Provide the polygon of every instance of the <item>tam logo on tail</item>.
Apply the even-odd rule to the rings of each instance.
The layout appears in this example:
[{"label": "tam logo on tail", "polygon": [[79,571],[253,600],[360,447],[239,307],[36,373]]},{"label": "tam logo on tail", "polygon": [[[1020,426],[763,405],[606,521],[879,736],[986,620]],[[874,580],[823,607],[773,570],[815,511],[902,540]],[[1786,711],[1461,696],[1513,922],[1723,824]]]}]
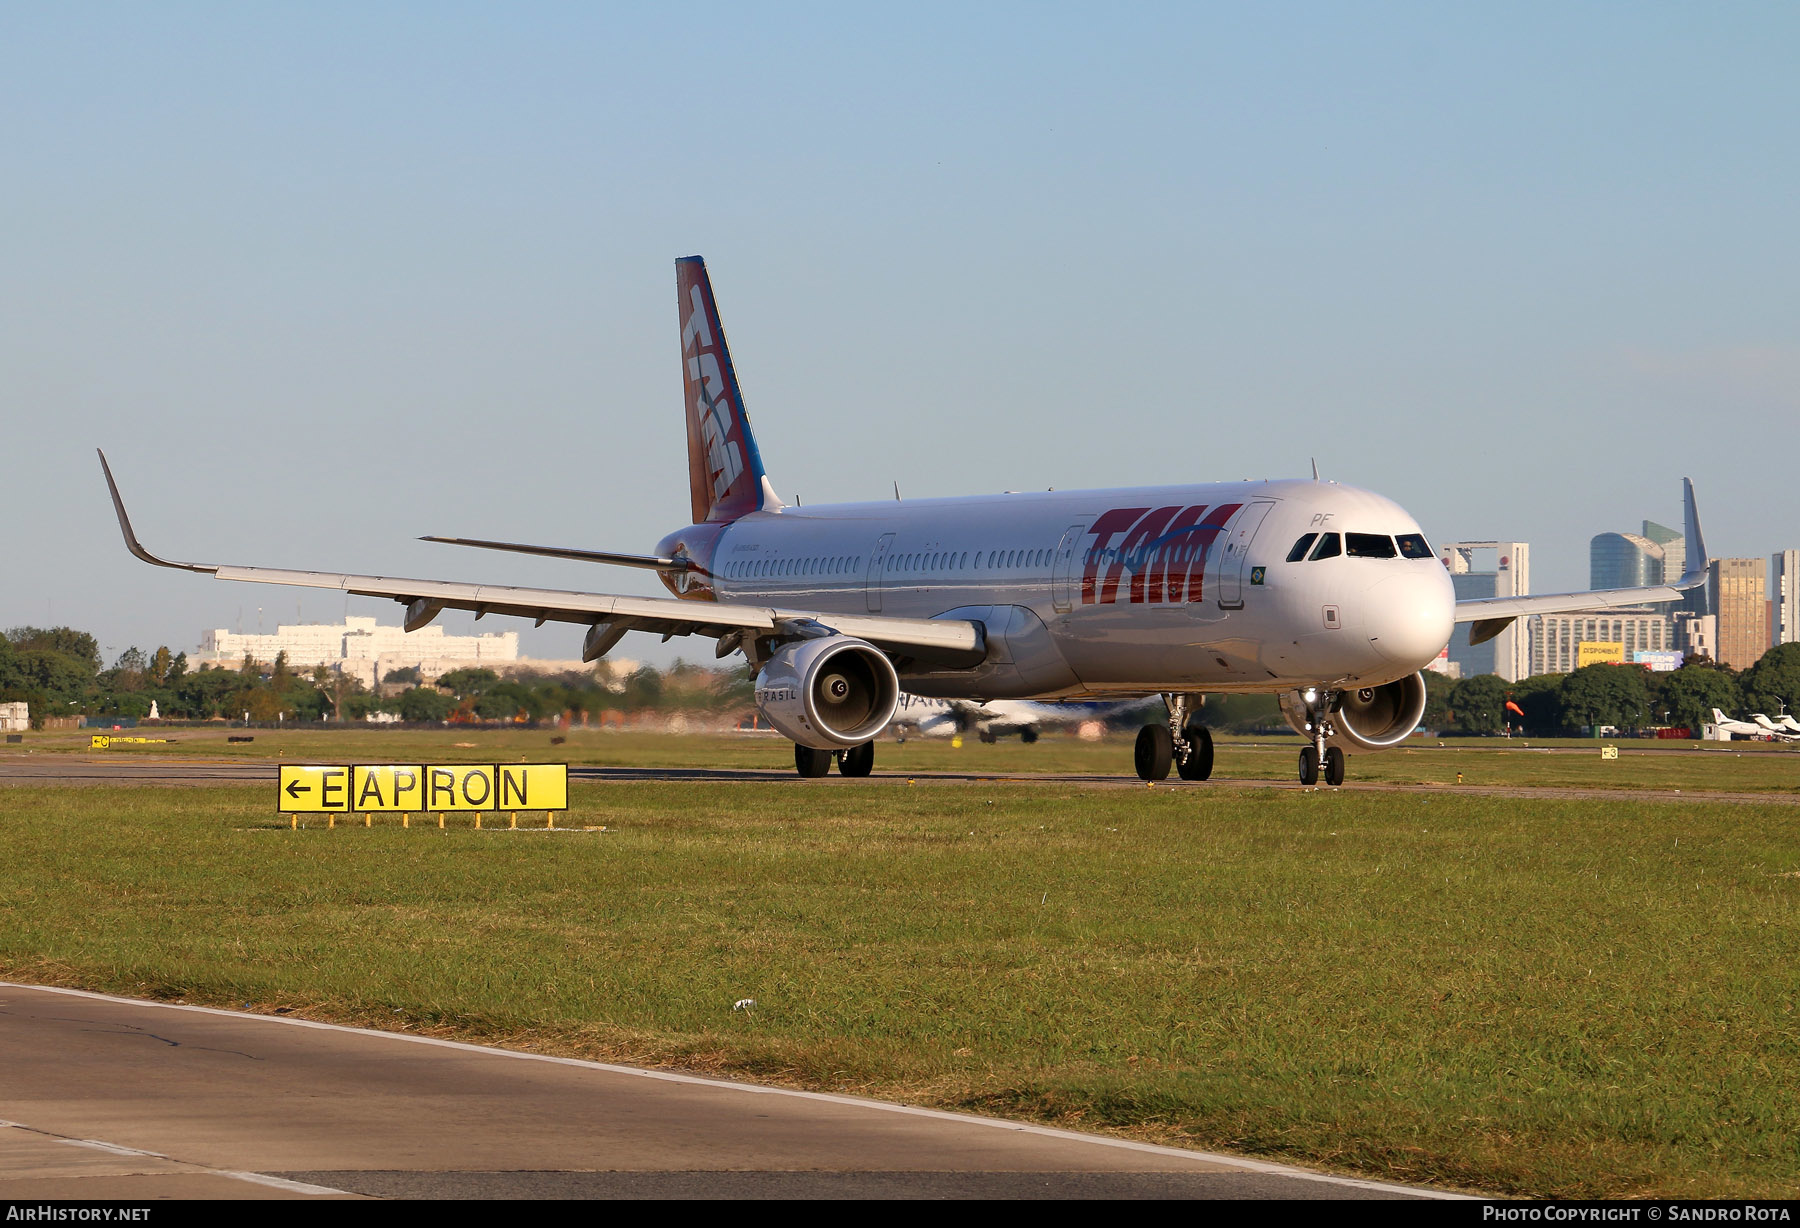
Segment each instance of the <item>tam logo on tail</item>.
[{"label": "tam logo on tail", "polygon": [[764,505],[764,472],[748,422],[705,266],[698,256],[677,261],[684,385],[689,444],[690,488],[695,523],[733,520]]}]

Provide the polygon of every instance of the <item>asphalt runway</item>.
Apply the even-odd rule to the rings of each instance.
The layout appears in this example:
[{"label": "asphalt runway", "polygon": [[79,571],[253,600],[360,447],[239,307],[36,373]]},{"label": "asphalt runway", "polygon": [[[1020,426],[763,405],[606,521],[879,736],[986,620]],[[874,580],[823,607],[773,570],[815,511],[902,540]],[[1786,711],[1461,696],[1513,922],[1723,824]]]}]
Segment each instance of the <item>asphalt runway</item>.
[{"label": "asphalt runway", "polygon": [[5,1122],[0,1123],[0,1199],[69,1199],[410,1197],[415,1198],[1266,1198],[1299,1199],[1441,1198],[1449,1195],[1233,1158],[842,1096],[802,1092],[245,1013],[0,983],[0,1048],[6,1055]]},{"label": "asphalt runway", "polygon": [[[0,756],[0,784],[194,786],[269,783],[278,780],[278,763],[267,761],[210,760],[126,753],[107,755]],[[1406,784],[1349,781],[1341,786],[1305,786],[1292,779],[1221,779],[1192,783],[1173,776],[1154,785],[1156,789],[1336,791],[1408,794],[1590,799],[1610,801],[1800,805],[1800,793],[1522,786]],[[865,781],[833,775],[807,780],[786,769],[635,768],[570,765],[569,778],[574,784],[640,781],[755,782],[794,787],[861,787],[866,783],[892,783],[909,780],[937,784],[1051,783],[1080,786],[1143,789],[1146,783],[1132,776],[1043,773],[884,772],[879,768]],[[1652,754],[1697,753],[1650,750]],[[1592,753],[1547,750],[1542,753]]]}]

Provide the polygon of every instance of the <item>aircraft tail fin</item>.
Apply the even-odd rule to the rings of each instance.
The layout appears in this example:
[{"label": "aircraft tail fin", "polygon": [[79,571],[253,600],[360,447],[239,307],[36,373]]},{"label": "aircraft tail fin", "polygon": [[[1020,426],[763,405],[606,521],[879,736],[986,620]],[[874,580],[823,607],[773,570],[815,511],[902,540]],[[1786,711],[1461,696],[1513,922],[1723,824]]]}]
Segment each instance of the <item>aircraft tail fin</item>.
[{"label": "aircraft tail fin", "polygon": [[1675,582],[1675,587],[1683,589],[1697,587],[1706,581],[1709,568],[1709,560],[1700,526],[1692,480],[1684,477],[1683,486],[1685,556],[1683,576]]},{"label": "aircraft tail fin", "polygon": [[703,258],[694,255],[677,260],[678,294],[693,522],[728,522],[756,510],[774,510],[783,506],[768,481],[743,402]]}]

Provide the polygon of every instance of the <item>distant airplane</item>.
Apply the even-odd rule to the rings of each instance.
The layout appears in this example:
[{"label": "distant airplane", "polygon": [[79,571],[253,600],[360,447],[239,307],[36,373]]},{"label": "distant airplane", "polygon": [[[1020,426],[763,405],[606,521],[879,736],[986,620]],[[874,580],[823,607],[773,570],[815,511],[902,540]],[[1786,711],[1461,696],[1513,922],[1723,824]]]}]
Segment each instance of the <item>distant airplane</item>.
[{"label": "distant airplane", "polygon": [[1153,702],[1154,697],[1120,702],[1045,703],[1016,700],[992,700],[985,702],[919,697],[903,691],[893,725],[899,728],[910,727],[927,737],[975,733],[981,742],[994,742],[1000,737],[1016,733],[1027,744],[1034,743],[1047,730],[1077,726],[1092,721],[1105,721]]},{"label": "distant airplane", "polygon": [[1800,739],[1800,729],[1791,729],[1787,726],[1792,723],[1792,718],[1783,713],[1780,723],[1761,713],[1751,713],[1749,720],[1772,736],[1782,740]]},{"label": "distant airplane", "polygon": [[[109,468],[105,472],[127,548],[142,561],[236,580],[324,588],[402,602],[406,630],[419,630],[448,608],[585,624],[582,659],[598,660],[631,630],[715,638],[719,657],[742,651],[757,679],[756,702],[771,724],[793,742],[800,775],[870,773],[875,739],[895,718],[902,694],[961,701],[1118,699],[1161,695],[1168,717],[1140,729],[1133,759],[1141,779],[1210,777],[1214,748],[1197,703],[1203,693],[1276,693],[1287,722],[1307,740],[1297,766],[1301,782],[1343,782],[1346,750],[1373,751],[1398,745],[1417,727],[1427,700],[1421,670],[1439,657],[1456,623],[1470,623],[1470,643],[1485,643],[1519,616],[1668,602],[1704,582],[1707,564],[1691,483],[1683,479],[1687,570],[1673,585],[1456,601],[1450,577],[1413,517],[1385,496],[1318,478],[1005,494],[807,507],[784,505],[770,482],[747,414],[703,260],[676,261],[692,520],[645,555],[443,537],[426,540],[655,570],[672,599],[163,560],[137,542]],[[1159,466],[1205,454],[1203,422],[1189,436],[1146,441],[1146,460]],[[970,453],[1007,446],[1003,431],[968,413],[963,434],[936,444]],[[866,467],[869,456],[852,448],[841,458],[848,468]],[[836,434],[842,424],[826,420],[811,429]]]},{"label": "distant airplane", "polygon": [[1765,714],[1755,713],[1746,721],[1729,718],[1716,706],[1712,711],[1715,725],[1720,731],[1732,735],[1763,740],[1800,740],[1800,730],[1790,732],[1774,723]]}]

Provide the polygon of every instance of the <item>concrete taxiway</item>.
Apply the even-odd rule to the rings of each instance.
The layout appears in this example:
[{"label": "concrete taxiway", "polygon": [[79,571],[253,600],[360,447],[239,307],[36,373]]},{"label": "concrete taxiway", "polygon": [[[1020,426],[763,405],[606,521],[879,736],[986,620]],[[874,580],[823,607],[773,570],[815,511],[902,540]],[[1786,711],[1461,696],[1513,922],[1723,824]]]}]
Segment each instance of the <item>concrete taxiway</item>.
[{"label": "concrete taxiway", "polygon": [[1245,1160],[844,1096],[802,1092],[246,1013],[0,982],[0,1046],[7,1055],[5,1122],[0,1124],[0,1199],[426,1197],[616,1197],[1402,1198],[1446,1195]]},{"label": "concrete taxiway", "polygon": [[[128,754],[0,756],[0,784],[193,786],[265,783],[275,785],[280,765],[271,761],[239,761]],[[855,788],[874,783],[913,780],[937,784],[1055,783],[1062,785],[1141,789],[1145,783],[1133,776],[1054,773],[886,772],[878,768],[870,779],[851,779],[836,775],[807,780],[786,769],[637,768],[570,765],[571,783],[611,783],[640,781],[757,782],[804,788]],[[1155,783],[1156,788],[1213,790],[1230,789],[1327,790],[1353,792],[1551,798],[1581,798],[1612,801],[1800,805],[1800,792],[1599,788],[1560,786],[1443,785],[1350,781],[1341,786],[1304,786],[1291,779],[1216,778],[1200,783],[1173,778]]]}]

